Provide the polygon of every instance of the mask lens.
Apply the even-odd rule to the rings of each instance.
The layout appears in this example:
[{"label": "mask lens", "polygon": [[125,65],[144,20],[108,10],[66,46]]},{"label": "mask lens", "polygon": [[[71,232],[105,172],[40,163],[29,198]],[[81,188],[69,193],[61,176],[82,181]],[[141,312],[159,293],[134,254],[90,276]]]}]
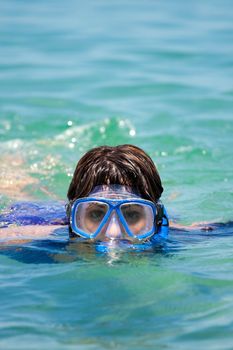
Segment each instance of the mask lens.
[{"label": "mask lens", "polygon": [[153,229],[154,221],[154,214],[152,209],[151,206],[144,204],[137,203],[131,202],[133,203],[126,203],[121,205],[121,212],[124,217],[125,220],[130,231],[133,235],[137,236],[145,234],[149,232]]},{"label": "mask lens", "polygon": [[88,234],[92,234],[96,232],[98,229],[105,216],[108,211],[108,204],[102,202],[94,201],[91,201],[87,202],[82,202],[77,205],[75,216],[76,223],[76,227],[81,230]]}]

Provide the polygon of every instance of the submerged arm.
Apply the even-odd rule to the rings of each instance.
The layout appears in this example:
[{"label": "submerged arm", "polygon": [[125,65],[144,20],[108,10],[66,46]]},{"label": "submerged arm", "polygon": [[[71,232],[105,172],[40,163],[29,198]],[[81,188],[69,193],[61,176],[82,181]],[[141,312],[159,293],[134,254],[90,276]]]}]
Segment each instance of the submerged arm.
[{"label": "submerged arm", "polygon": [[29,242],[35,239],[45,238],[50,236],[53,232],[54,231],[59,228],[64,228],[64,225],[37,225],[17,226],[12,225],[5,228],[0,229],[0,245],[7,243],[16,244],[20,242],[22,243],[22,239],[25,242]]}]

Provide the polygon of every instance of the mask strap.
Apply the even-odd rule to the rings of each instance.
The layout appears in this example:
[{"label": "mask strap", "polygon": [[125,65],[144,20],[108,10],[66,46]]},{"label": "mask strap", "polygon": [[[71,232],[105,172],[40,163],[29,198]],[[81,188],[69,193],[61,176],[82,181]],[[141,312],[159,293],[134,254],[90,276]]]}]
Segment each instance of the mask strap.
[{"label": "mask strap", "polygon": [[66,214],[69,221],[70,219],[71,212],[72,202],[71,201],[67,203],[66,202],[65,206]]},{"label": "mask strap", "polygon": [[[157,233],[159,232],[159,228],[162,226],[169,226],[169,222],[167,216],[165,215],[164,206],[161,202],[157,202],[156,205],[156,212],[157,210],[155,221],[157,230],[156,234]],[[167,219],[166,220],[166,224],[163,224],[163,218]]]},{"label": "mask strap", "polygon": [[70,223],[71,210],[73,202],[75,201],[73,200],[74,201],[69,201],[69,202],[65,204],[65,208],[68,221],[69,236],[71,237],[75,237],[78,235],[76,234],[72,231],[72,229]]}]

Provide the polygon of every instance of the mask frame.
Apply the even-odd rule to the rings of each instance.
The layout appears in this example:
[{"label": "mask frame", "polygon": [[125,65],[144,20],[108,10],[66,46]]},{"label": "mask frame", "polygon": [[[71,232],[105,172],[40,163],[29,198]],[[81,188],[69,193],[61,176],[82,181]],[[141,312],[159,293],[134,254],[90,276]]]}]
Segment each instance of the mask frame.
[{"label": "mask frame", "polygon": [[[122,213],[120,208],[122,204],[138,204],[148,206],[152,209],[153,215],[155,219],[156,215],[156,207],[154,203],[150,201],[140,198],[118,199],[109,199],[94,197],[84,197],[86,198],[81,198],[74,201],[71,208],[70,219],[70,224],[72,232],[79,235],[84,238],[94,239],[98,236],[105,225],[108,221],[113,211],[115,211],[125,231],[129,237],[139,240],[142,240],[148,238],[154,234],[156,229],[155,224],[154,220],[151,230],[147,232],[140,235],[136,235],[132,233],[126,220]],[[89,234],[77,227],[76,222],[76,210],[79,204],[82,203],[94,202],[97,201],[108,205],[108,210],[99,225],[97,230],[93,233]]]}]

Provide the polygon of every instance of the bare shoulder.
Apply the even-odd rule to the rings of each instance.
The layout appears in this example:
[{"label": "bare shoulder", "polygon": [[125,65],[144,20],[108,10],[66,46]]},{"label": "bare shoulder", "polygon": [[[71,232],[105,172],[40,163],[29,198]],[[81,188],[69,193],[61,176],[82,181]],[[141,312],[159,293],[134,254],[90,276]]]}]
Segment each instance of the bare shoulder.
[{"label": "bare shoulder", "polygon": [[171,222],[170,220],[170,224],[171,228],[179,229],[184,230],[189,230],[187,231],[193,230],[210,231],[214,230],[214,224],[212,223],[204,222],[194,223],[190,225],[185,225],[179,224],[175,222]]},{"label": "bare shoulder", "polygon": [[22,240],[26,239],[26,240],[30,241],[34,239],[37,239],[49,237],[55,230],[62,227],[64,228],[64,226],[57,225],[55,226],[50,225],[46,226],[39,225],[35,225],[19,226],[11,225],[11,226],[4,228],[0,229],[0,239],[1,241],[8,240]]}]

